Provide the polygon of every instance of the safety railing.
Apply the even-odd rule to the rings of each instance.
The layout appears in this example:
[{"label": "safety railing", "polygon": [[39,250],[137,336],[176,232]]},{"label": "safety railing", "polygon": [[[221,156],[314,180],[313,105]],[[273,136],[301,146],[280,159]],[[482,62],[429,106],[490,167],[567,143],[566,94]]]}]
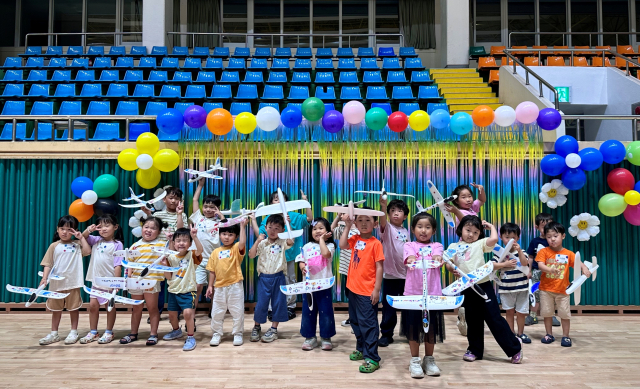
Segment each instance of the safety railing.
[{"label": "safety railing", "polygon": [[562,120],[576,120],[576,140],[580,141],[582,140],[581,131],[580,125],[582,121],[591,120],[627,120],[631,121],[632,125],[632,140],[637,142],[638,138],[638,119],[640,119],[640,116],[636,115],[562,115]]},{"label": "safety railing", "polygon": [[114,45],[122,43],[117,41],[117,37],[121,37],[127,35],[137,35],[142,36],[142,32],[79,32],[77,33],[29,33],[25,35],[25,46],[29,46],[29,38],[39,36],[50,36],[54,37],[53,46],[58,46],[58,36],[81,36],[81,45],[84,49],[87,47],[86,42],[86,36],[112,36],[114,39]]},{"label": "safety railing", "polygon": [[539,81],[539,88],[540,98],[544,98],[543,89],[543,85],[550,89],[554,94],[555,98],[554,101],[555,109],[559,111],[559,94],[557,90],[549,83],[523,63],[510,53],[509,51],[514,51],[513,49],[511,50],[504,50],[505,55],[512,60],[513,64],[513,74],[517,74],[516,65],[521,66],[525,72],[525,84],[530,86],[529,77],[530,74]]},{"label": "safety railing", "polygon": [[589,46],[592,46],[591,36],[594,35],[598,36],[611,35],[616,35],[616,45],[618,45],[618,35],[633,35],[640,34],[640,32],[510,32],[508,38],[508,47],[511,47],[511,35],[531,35],[535,36],[548,35],[562,35],[563,41],[562,41],[565,46],[565,36],[584,35],[589,35]]}]

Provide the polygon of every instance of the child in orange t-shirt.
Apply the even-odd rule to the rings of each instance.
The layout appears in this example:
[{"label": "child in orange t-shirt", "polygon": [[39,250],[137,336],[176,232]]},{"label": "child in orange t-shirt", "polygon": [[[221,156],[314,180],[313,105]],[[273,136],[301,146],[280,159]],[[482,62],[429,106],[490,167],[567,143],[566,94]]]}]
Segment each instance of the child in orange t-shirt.
[{"label": "child in orange t-shirt", "polygon": [[[566,290],[570,283],[569,278],[569,269],[574,266],[575,254],[569,250],[562,247],[562,242],[565,237],[565,228],[561,223],[551,222],[544,227],[545,234],[549,247],[539,250],[535,259],[543,273],[539,286],[540,294],[541,315],[544,319],[545,328],[547,333],[541,340],[542,343],[549,344],[555,341],[552,331],[552,319],[556,308],[558,311],[558,315],[561,319],[563,334],[561,346],[566,347],[571,347],[572,343],[569,337],[571,312],[570,311],[570,296],[566,294]],[[583,274],[589,277],[591,273],[586,265],[582,262],[581,267]]]},{"label": "child in orange t-shirt", "polygon": [[[372,231],[378,224],[376,216],[356,215],[355,224],[360,233],[349,238],[347,234],[342,234],[339,241],[340,249],[344,250],[348,249],[352,250],[347,285],[349,300],[349,319],[357,341],[356,350],[350,354],[350,361],[364,360],[363,364],[358,368],[361,373],[372,373],[379,368],[380,357],[377,352],[378,348],[379,328],[377,309],[382,281],[384,254],[381,242],[372,235]],[[346,214],[341,217],[345,224],[345,230],[349,231],[354,221]],[[372,208],[362,207],[366,209]]]}]

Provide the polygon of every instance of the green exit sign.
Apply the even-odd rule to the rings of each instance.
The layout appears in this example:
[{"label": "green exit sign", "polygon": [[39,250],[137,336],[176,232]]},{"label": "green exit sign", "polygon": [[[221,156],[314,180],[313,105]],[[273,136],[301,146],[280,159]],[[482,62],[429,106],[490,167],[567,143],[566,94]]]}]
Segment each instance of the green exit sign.
[{"label": "green exit sign", "polygon": [[567,86],[556,86],[555,89],[558,93],[558,97],[559,102],[564,103],[569,103],[570,101],[570,88]]}]

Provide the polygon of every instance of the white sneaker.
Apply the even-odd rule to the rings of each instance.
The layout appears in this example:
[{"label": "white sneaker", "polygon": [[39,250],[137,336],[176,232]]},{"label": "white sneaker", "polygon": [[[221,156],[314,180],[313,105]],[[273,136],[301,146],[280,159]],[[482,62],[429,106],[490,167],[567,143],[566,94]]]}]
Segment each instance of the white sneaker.
[{"label": "white sneaker", "polygon": [[347,319],[341,322],[341,326],[345,327],[350,326],[350,319]]},{"label": "white sneaker", "polygon": [[109,333],[105,332],[100,338],[98,341],[99,344],[106,344],[110,343],[113,339],[114,337],[113,333]]},{"label": "white sneaker", "polygon": [[58,342],[61,340],[59,336],[57,335],[55,335],[55,336],[50,333],[48,335],[43,338],[40,339],[39,342],[40,345],[48,345],[53,343]]},{"label": "white sneaker", "polygon": [[243,335],[241,334],[235,334],[234,336],[233,345],[235,346],[239,346],[243,345]]},{"label": "white sneaker", "polygon": [[424,372],[421,366],[419,357],[412,357],[410,361],[409,370],[412,378],[423,378],[424,376]]},{"label": "white sneaker", "polygon": [[64,343],[67,345],[75,344],[78,340],[79,336],[77,332],[70,332],[66,338],[65,339]]},{"label": "white sneaker", "polygon": [[463,336],[467,336],[467,325],[465,315],[465,309],[461,306],[458,310],[457,326],[461,335]]},{"label": "white sneaker", "polygon": [[435,358],[432,356],[425,356],[423,359],[421,366],[426,375],[431,376],[440,376],[440,370],[436,364],[435,362]]},{"label": "white sneaker", "polygon": [[[214,333],[209,344],[211,345],[209,346],[217,346],[220,344],[221,336],[220,334]],[[235,339],[234,340],[235,342]]]},{"label": "white sneaker", "polygon": [[302,346],[302,350],[308,351],[312,350],[316,347],[318,346],[317,338],[315,337],[311,337],[313,338],[306,338]]},{"label": "white sneaker", "polygon": [[98,333],[94,334],[91,332],[90,331],[87,335],[80,339],[80,343],[83,344],[87,344],[92,342],[98,340]]}]

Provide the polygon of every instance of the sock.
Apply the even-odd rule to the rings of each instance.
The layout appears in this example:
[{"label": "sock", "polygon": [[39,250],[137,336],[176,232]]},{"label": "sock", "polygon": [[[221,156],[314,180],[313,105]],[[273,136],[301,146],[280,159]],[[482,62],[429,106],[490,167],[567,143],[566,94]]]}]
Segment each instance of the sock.
[{"label": "sock", "polygon": [[192,334],[188,334],[187,333],[188,337],[193,337],[194,336],[193,332]]},{"label": "sock", "polygon": [[58,335],[58,331],[51,331],[51,335],[55,337],[56,336]]},{"label": "sock", "polygon": [[272,330],[276,332],[277,332],[277,328],[273,327],[271,327]]},{"label": "sock", "polygon": [[530,312],[530,316],[535,319],[537,317],[537,313],[534,311],[532,312]]},{"label": "sock", "polygon": [[90,333],[94,335],[97,335],[98,333],[98,331],[93,329],[89,331],[91,332]]},{"label": "sock", "polygon": [[70,334],[78,335],[77,334],[77,329],[72,329],[70,332]]},{"label": "sock", "polygon": [[256,324],[258,325],[254,325],[254,328],[261,328],[260,324]]},{"label": "sock", "polygon": [[113,332],[112,330],[105,330],[106,335],[107,334],[111,334],[112,336]]}]

